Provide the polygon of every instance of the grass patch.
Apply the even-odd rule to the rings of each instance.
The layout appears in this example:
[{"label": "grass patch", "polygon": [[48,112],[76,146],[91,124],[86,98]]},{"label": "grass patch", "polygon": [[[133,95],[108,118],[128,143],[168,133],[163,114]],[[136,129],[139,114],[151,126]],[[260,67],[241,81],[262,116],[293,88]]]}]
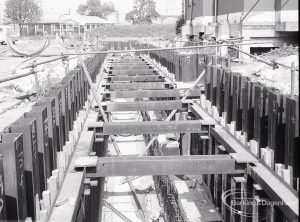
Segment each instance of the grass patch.
[{"label": "grass patch", "polygon": [[105,26],[95,30],[91,31],[91,37],[94,36],[98,36],[102,38],[111,37],[126,37],[130,38],[149,37],[154,37],[164,39],[174,39],[176,36],[176,28],[175,30],[176,25],[174,24],[154,24],[150,25],[144,24],[140,24],[142,25],[123,25]]}]

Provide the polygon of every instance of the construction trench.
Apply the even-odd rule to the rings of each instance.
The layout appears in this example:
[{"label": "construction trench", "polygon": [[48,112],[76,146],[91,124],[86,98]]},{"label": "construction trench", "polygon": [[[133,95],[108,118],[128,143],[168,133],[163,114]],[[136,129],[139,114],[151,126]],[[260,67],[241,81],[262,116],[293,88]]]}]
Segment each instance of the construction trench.
[{"label": "construction trench", "polygon": [[[299,142],[298,115],[299,103],[298,96],[284,95],[235,73],[230,72],[230,63],[227,59],[201,53],[185,56],[177,54],[173,51],[150,51],[154,46],[129,42],[108,42],[108,49],[125,50],[121,53],[98,54],[84,61],[77,69],[73,70],[28,112],[1,134],[0,153],[7,158],[1,158],[1,184],[3,188],[1,194],[2,208],[0,220],[41,221],[218,221],[297,221],[299,217],[298,211],[299,169],[298,148]],[[134,54],[126,49],[138,49]]]}]

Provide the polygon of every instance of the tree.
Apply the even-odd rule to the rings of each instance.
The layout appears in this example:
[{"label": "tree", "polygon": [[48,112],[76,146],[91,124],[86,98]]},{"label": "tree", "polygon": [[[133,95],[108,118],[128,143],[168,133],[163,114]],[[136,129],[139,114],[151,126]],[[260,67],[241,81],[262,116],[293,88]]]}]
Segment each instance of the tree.
[{"label": "tree", "polygon": [[126,14],[126,18],[125,19],[133,24],[152,24],[154,19],[156,19],[159,17],[159,13],[156,10],[156,3],[152,0],[134,0],[134,6],[133,10]]},{"label": "tree", "polygon": [[184,25],[184,19],[182,16],[178,21],[177,19],[176,25],[176,29],[175,27],[176,31],[176,34],[179,35],[180,35],[182,30],[181,30]]},{"label": "tree", "polygon": [[36,0],[7,0],[5,4],[5,14],[6,22],[15,24],[19,24],[18,25],[20,29],[20,33],[22,36],[23,32],[22,31],[25,24],[32,24],[40,20],[40,19],[42,15],[42,10],[39,5],[34,1]]},{"label": "tree", "polygon": [[106,19],[108,15],[109,15],[113,12],[115,12],[115,10],[114,5],[110,2],[101,4],[101,1],[99,0],[88,0],[86,4],[82,4],[78,6],[77,12],[82,15],[96,16],[101,18]]}]

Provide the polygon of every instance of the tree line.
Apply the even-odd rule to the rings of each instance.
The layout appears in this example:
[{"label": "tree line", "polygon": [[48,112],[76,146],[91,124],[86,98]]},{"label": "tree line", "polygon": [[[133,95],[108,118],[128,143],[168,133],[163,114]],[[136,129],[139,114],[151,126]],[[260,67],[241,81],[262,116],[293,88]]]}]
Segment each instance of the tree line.
[{"label": "tree line", "polygon": [[[40,20],[43,14],[42,8],[40,6],[35,0],[6,0],[5,7],[5,22],[9,24],[16,24],[19,26],[21,35],[23,33],[22,31],[25,25],[30,24],[34,24]],[[134,0],[134,5],[133,10],[126,14],[125,19],[129,22],[133,24],[152,24],[154,20],[158,18],[159,14],[156,10],[156,3],[152,0]],[[96,16],[105,19],[112,13],[116,11],[114,5],[111,3],[102,3],[101,0],[87,0],[86,4],[82,4],[78,6],[77,13],[83,15]]]}]

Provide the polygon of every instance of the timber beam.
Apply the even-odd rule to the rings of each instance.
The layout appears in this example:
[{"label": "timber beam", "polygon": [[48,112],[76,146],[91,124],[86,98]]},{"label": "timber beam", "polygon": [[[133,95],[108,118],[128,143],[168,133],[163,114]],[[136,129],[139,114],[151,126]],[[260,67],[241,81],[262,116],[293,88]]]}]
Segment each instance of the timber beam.
[{"label": "timber beam", "polygon": [[108,61],[110,61],[110,62],[123,64],[124,63],[145,63],[147,62],[142,59],[113,59]]},{"label": "timber beam", "polygon": [[113,70],[129,70],[144,69],[144,68],[146,69],[151,66],[150,64],[146,63],[136,64],[138,63],[125,63],[121,64],[116,63],[113,63],[109,64],[110,69]]},{"label": "timber beam", "polygon": [[139,70],[110,70],[109,73],[110,75],[115,76],[126,75],[124,76],[133,75],[143,75],[141,76],[148,75],[152,75],[158,73],[154,70],[150,69],[141,69]]},{"label": "timber beam", "polygon": [[250,151],[247,147],[241,143],[229,133],[221,127],[216,127],[214,128],[211,127],[210,132],[212,137],[220,143],[238,164],[243,163],[247,163],[247,171],[254,181],[261,186],[264,191],[272,201],[277,201],[280,203],[278,206],[282,211],[287,218],[291,221],[296,221],[299,216],[299,200],[297,192],[294,190],[285,182],[272,170],[268,167],[263,164]]},{"label": "timber beam", "polygon": [[258,162],[257,158],[250,152],[250,148],[249,150],[245,149],[245,146],[228,132],[220,126],[214,126],[216,127],[211,127],[210,132],[212,137],[219,142],[234,159],[239,163],[251,163],[253,164]]},{"label": "timber beam", "polygon": [[110,65],[110,70],[138,70],[151,69],[149,70],[153,69],[153,67],[149,65],[145,64],[139,65],[131,65],[133,66],[127,65],[113,65],[113,63],[111,67]]},{"label": "timber beam", "polygon": [[102,103],[102,105],[105,111],[108,112],[129,111],[146,111],[150,110],[154,111],[169,110],[186,110],[188,107],[188,103],[184,103],[180,100],[167,100],[163,101],[147,101],[127,102],[110,102]]},{"label": "timber beam", "polygon": [[191,120],[189,121],[173,121],[167,122],[163,121],[141,122],[114,122],[106,123],[100,122],[90,123],[88,126],[89,131],[96,130],[96,133],[106,135],[134,134],[138,135],[147,134],[157,134],[180,133],[208,133],[202,130],[201,126],[207,122],[199,120]]},{"label": "timber beam", "polygon": [[[88,172],[87,177],[94,178],[116,176],[135,176],[158,175],[191,175],[214,174],[235,174],[235,161],[228,155],[200,155],[198,156],[161,156],[127,157],[109,157],[97,158],[95,163],[88,166],[87,171]],[[78,164],[77,168],[80,169],[85,168],[84,166]]]},{"label": "timber beam", "polygon": [[195,89],[191,91],[188,89],[168,89],[164,90],[142,90],[122,91],[117,91],[105,92],[105,97],[106,99],[125,98],[172,98],[180,98],[184,97],[186,92],[189,92],[189,97],[200,97],[201,91],[201,89]]},{"label": "timber beam", "polygon": [[258,163],[254,165],[248,165],[248,170],[247,170],[256,183],[260,185],[263,190],[272,201],[279,203],[278,206],[289,221],[298,221],[299,217],[299,202],[298,193],[292,188],[287,184],[283,182],[281,178],[261,163]]},{"label": "timber beam", "polygon": [[191,105],[190,109],[193,115],[198,119],[204,119],[208,121],[211,121],[213,124],[210,125],[216,125],[218,124],[216,120],[211,116],[197,104],[195,103]]},{"label": "timber beam", "polygon": [[107,77],[107,81],[110,82],[120,82],[124,81],[137,82],[163,82],[164,80],[162,76],[156,75],[147,75],[143,76],[111,76]]},{"label": "timber beam", "polygon": [[145,83],[108,83],[104,85],[107,90],[142,90],[147,89],[145,90],[154,89],[152,90],[160,89],[164,89],[169,88],[174,85],[168,83],[160,82],[147,82]]}]

